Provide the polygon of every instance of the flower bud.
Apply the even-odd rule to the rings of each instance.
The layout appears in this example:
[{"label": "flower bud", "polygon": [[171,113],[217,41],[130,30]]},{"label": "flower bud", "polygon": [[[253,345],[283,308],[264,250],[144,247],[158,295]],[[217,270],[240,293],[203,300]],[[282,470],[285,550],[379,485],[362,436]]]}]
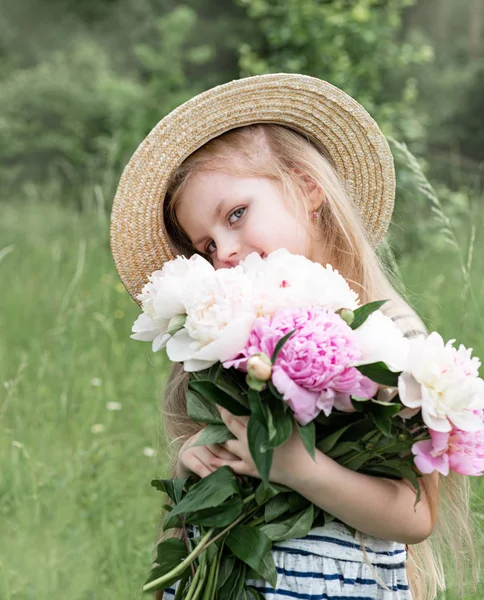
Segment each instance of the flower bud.
[{"label": "flower bud", "polygon": [[350,327],[353,322],[355,317],[353,311],[349,309],[344,308],[337,311],[337,313],[347,324]]},{"label": "flower bud", "polygon": [[271,376],[272,370],[272,364],[271,360],[267,354],[263,353],[253,355],[248,361],[247,364],[247,371],[250,376],[256,380],[264,382],[269,380]]},{"label": "flower bud", "polygon": [[173,335],[184,327],[187,318],[187,314],[178,314],[171,318],[169,321],[166,333],[169,335]]}]

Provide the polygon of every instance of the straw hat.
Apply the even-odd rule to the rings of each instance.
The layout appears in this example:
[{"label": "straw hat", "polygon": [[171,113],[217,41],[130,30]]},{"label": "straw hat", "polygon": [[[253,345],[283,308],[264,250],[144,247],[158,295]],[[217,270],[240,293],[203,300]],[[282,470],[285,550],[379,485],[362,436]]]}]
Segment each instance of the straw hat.
[{"label": "straw hat", "polygon": [[274,123],[286,126],[316,139],[326,148],[362,218],[374,247],[380,242],[387,229],[393,208],[395,185],[393,159],[387,142],[376,123],[361,105],[341,90],[322,80],[300,74],[270,74],[236,80],[201,93],[175,109],[157,124],[140,145],[125,168],[114,200],[111,219],[111,248],[120,278],[134,300],[151,273],[174,257],[164,226],[162,205],[171,175],[187,157],[208,141],[229,130],[254,123]]}]

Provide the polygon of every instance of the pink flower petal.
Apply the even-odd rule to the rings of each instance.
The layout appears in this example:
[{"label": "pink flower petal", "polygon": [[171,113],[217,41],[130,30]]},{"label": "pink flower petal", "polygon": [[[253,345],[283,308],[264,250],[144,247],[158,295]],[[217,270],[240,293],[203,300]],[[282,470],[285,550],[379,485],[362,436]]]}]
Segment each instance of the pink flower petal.
[{"label": "pink flower petal", "polygon": [[440,454],[443,452],[447,451],[449,442],[450,432],[442,432],[429,429],[429,433],[430,435],[434,453]]},{"label": "pink flower petal", "polygon": [[287,402],[294,412],[296,420],[302,425],[306,425],[316,417],[320,411],[316,405],[318,393],[306,390],[293,381],[289,377],[281,367],[274,366],[272,373],[272,381],[275,387]]},{"label": "pink flower petal", "polygon": [[447,455],[445,454],[436,457],[432,455],[432,444],[431,440],[425,440],[415,443],[412,447],[412,451],[415,456],[414,459],[414,463],[422,474],[429,474],[436,470],[444,475],[448,475],[449,471],[449,460]]},{"label": "pink flower petal", "polygon": [[469,456],[465,454],[454,453],[449,456],[449,465],[451,470],[457,473],[464,475],[478,476],[482,474],[482,469],[484,469],[484,461],[480,461],[483,463],[480,470],[475,463],[479,461],[472,456]]}]

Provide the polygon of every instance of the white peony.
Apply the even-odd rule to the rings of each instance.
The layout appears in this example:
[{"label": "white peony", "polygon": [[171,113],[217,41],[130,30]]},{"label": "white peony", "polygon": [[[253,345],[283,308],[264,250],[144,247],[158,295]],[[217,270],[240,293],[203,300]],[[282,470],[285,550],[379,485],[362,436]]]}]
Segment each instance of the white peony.
[{"label": "white peony", "polygon": [[326,268],[300,255],[294,255],[283,248],[270,254],[267,258],[263,259],[256,253],[250,254],[240,265],[251,280],[257,291],[257,315],[273,315],[278,309],[289,308],[307,308],[319,306],[332,310],[343,308],[355,309],[359,306],[358,296],[349,286],[345,279],[328,264]]},{"label": "white peony", "polygon": [[409,340],[405,338],[402,332],[389,316],[384,315],[381,311],[377,310],[371,314],[361,326],[354,330],[354,334],[362,353],[362,359],[355,364],[355,366],[377,362],[384,362],[392,372],[397,372],[406,370],[408,362]]},{"label": "white peony", "polygon": [[198,371],[209,367],[219,361],[226,361],[242,349],[248,340],[253,323],[257,315],[254,308],[253,285],[241,267],[238,266],[230,269],[222,269],[215,271],[211,277],[200,279],[190,291],[190,296],[185,299],[187,318],[184,327],[168,340],[166,346],[168,357],[175,362],[183,362],[185,371]]},{"label": "white peony", "polygon": [[409,408],[421,408],[423,421],[432,431],[449,432],[454,426],[465,431],[475,431],[482,428],[482,420],[481,411],[484,407],[484,381],[478,377],[479,359],[471,357],[471,351],[460,346],[458,350],[453,346],[454,339],[445,344],[439,333],[433,332],[425,339],[412,340],[409,353],[408,368],[399,378],[399,393],[402,403]]},{"label": "white peony", "polygon": [[214,275],[215,271],[212,265],[199,255],[195,255],[188,259],[182,256],[166,263],[162,270],[154,271],[137,298],[141,301],[143,313],[138,317],[133,326],[131,338],[142,341],[152,341],[154,353],[163,348],[170,337],[166,332],[171,318],[180,314],[186,314],[186,302],[190,297],[193,288],[198,286],[199,282]]}]

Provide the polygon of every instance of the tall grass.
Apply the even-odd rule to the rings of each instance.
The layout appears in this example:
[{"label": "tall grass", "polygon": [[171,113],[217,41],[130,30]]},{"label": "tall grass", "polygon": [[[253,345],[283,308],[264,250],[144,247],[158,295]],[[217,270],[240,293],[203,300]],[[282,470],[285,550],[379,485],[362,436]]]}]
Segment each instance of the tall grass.
[{"label": "tall grass", "polygon": [[[3,203],[0,224],[0,272],[2,284],[0,330],[0,598],[4,600],[103,599],[130,600],[141,597],[140,588],[149,567],[161,497],[148,485],[152,476],[164,474],[167,464],[163,440],[160,433],[159,392],[166,373],[162,355],[152,355],[150,345],[129,340],[129,332],[138,310],[118,280],[110,254],[107,216],[95,206],[84,215],[45,201],[40,203],[34,198],[30,201]],[[462,313],[462,270],[454,248],[447,246],[437,251],[429,247],[423,254],[406,258],[400,268],[415,303],[431,328],[439,329],[445,337],[456,336],[484,357],[481,315],[473,300]],[[469,282],[479,306],[484,305],[484,268],[478,260],[469,269]],[[483,524],[475,533],[482,538],[484,530],[484,485],[476,479],[474,507]],[[484,226],[477,228],[473,255],[482,257]],[[455,238],[464,242],[468,229]],[[484,597],[483,586],[474,598]]]},{"label": "tall grass", "polygon": [[81,215],[53,204],[3,204],[0,234],[4,250],[0,268],[2,283],[2,308],[0,316],[0,381],[2,385],[0,411],[0,599],[14,599],[101,598],[138,598],[143,577],[148,573],[160,499],[150,486],[150,478],[163,472],[165,464],[163,442],[159,434],[159,413],[156,405],[166,368],[160,355],[152,355],[149,345],[129,340],[130,327],[138,309],[128,297],[115,272],[109,252],[107,222],[96,213]]}]

